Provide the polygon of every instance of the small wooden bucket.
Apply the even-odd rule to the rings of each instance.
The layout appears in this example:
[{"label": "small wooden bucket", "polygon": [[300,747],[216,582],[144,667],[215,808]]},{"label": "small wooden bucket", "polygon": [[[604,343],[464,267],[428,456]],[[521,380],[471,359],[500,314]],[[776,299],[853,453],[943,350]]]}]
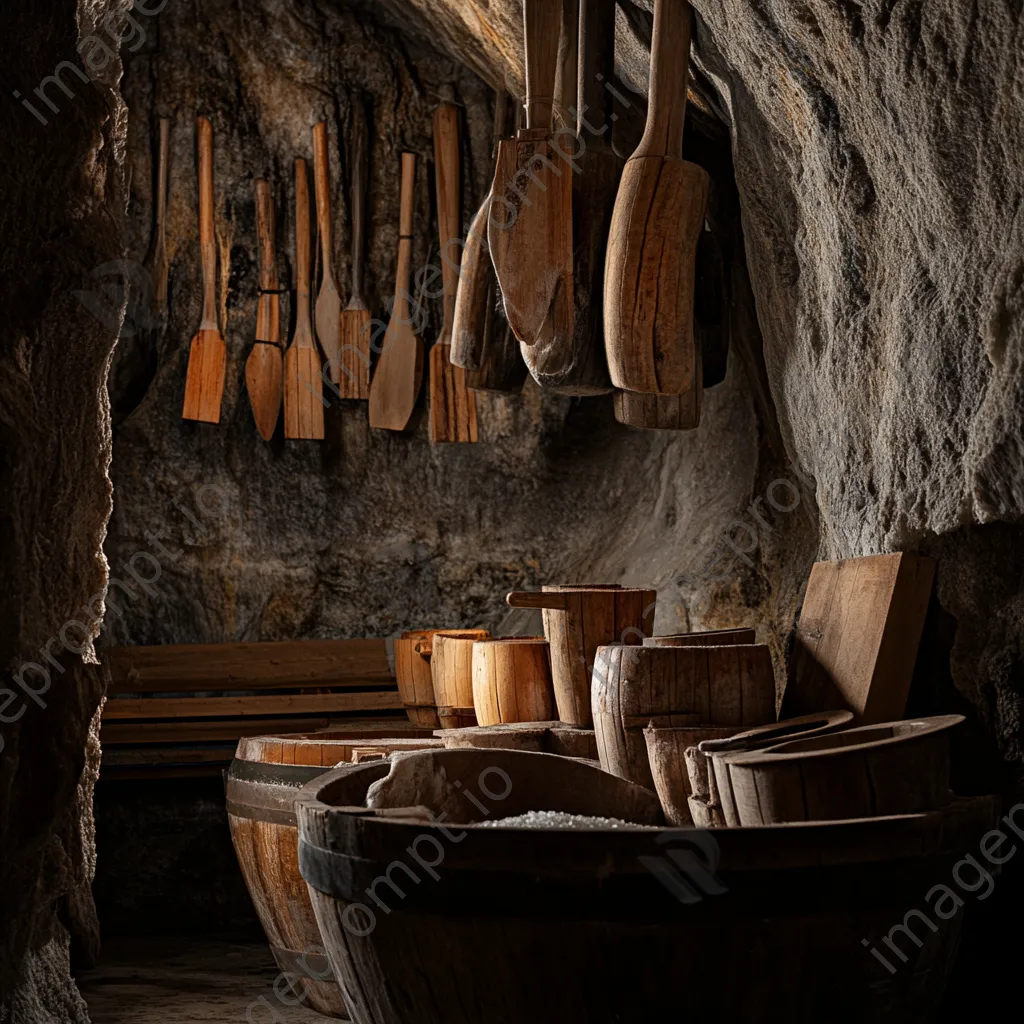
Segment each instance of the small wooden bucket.
[{"label": "small wooden bucket", "polygon": [[[431,667],[432,639],[439,629],[405,631],[394,643],[395,671],[400,695],[410,721],[421,728],[436,729],[441,726],[434,690]],[[465,631],[481,638],[488,636],[487,630],[467,630]]]},{"label": "small wooden bucket", "polygon": [[504,637],[477,641],[473,648],[473,699],[479,726],[489,726],[525,722],[546,722],[552,719],[554,712],[554,696],[550,663],[549,645],[545,637]]},{"label": "small wooden bucket", "polygon": [[475,642],[490,635],[484,630],[442,630],[434,632],[429,641],[431,648],[431,673],[441,728],[448,729],[470,727],[478,725],[473,698],[473,647]]}]

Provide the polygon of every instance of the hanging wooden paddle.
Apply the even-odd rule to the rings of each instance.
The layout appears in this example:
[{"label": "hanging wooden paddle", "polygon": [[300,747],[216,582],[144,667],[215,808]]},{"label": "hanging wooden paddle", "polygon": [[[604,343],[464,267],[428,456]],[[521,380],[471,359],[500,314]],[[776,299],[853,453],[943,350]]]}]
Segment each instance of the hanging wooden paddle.
[{"label": "hanging wooden paddle", "polygon": [[333,242],[327,121],[322,121],[313,128],[315,192],[318,230],[323,268],[322,283],[315,307],[315,331],[327,362],[330,379],[337,385],[340,375],[340,327],[341,301],[333,269]]},{"label": "hanging wooden paddle", "polygon": [[551,0],[523,0],[527,82],[527,127],[499,147],[488,232],[489,246],[503,297],[508,321],[521,342],[531,346],[545,331],[547,337],[572,334],[572,237],[571,232],[572,168],[552,143],[552,111],[562,5]]},{"label": "hanging wooden paddle", "polygon": [[702,228],[711,181],[703,168],[681,159],[687,91],[687,72],[692,30],[692,11],[687,0],[656,0],[652,49],[648,121],[642,142],[626,165],[616,203],[609,240],[604,294],[606,351],[612,381],[618,389],[681,396],[703,386],[693,324],[696,245]]},{"label": "hanging wooden paddle", "polygon": [[442,270],[444,319],[441,333],[430,353],[430,438],[432,442],[476,443],[478,434],[475,396],[467,387],[465,370],[451,363],[450,357],[455,305],[462,251],[460,232],[460,160],[458,110],[452,101],[455,95],[449,85],[442,90],[442,102],[434,112],[435,175],[441,264]]},{"label": "hanging wooden paddle", "polygon": [[260,292],[257,309],[256,340],[246,362],[245,376],[250,403],[260,436],[268,442],[272,437],[281,411],[283,378],[283,347],[280,340],[280,306],[277,281],[275,246],[275,211],[269,183],[263,179],[257,179],[255,185],[257,230],[260,256]]},{"label": "hanging wooden paddle", "polygon": [[422,341],[414,331],[409,288],[411,272],[416,154],[403,152],[400,209],[400,231],[394,305],[370,388],[369,419],[371,427],[400,431],[406,429],[413,414],[422,384],[424,355]]},{"label": "hanging wooden paddle", "polygon": [[159,315],[165,314],[167,305],[169,264],[168,266],[166,231],[166,212],[168,193],[169,146],[171,121],[167,118],[161,118],[159,122],[159,142],[157,172],[157,187],[155,207],[155,229],[151,247],[144,264],[152,284],[152,311]]},{"label": "hanging wooden paddle", "polygon": [[370,310],[363,296],[363,266],[365,243],[365,213],[368,172],[368,135],[365,109],[362,99],[352,104],[352,138],[350,154],[351,174],[351,220],[352,224],[351,291],[349,303],[341,315],[341,371],[337,383],[342,397],[350,399],[368,399],[370,392]]},{"label": "hanging wooden paddle", "polygon": [[[492,192],[489,191],[471,224],[463,251],[453,321],[451,363],[468,371],[467,384],[471,389],[514,393],[520,391],[527,375],[527,369],[519,350],[520,346],[499,307],[500,295],[488,244],[487,234]],[[508,135],[509,96],[503,88],[496,93],[494,123],[494,158],[501,142]]]},{"label": "hanging wooden paddle", "polygon": [[203,304],[200,328],[191,343],[182,416],[186,419],[219,424],[224,386],[226,363],[226,346],[218,327],[216,282],[217,256],[214,222],[214,201],[212,127],[207,118],[199,117],[197,123],[199,166],[199,226],[203,281]]},{"label": "hanging wooden paddle", "polygon": [[289,439],[307,439],[322,440],[324,436],[324,406],[320,359],[313,335],[311,323],[311,280],[310,216],[307,166],[305,160],[298,158],[295,162],[296,180],[296,324],[291,344],[285,354],[284,383],[285,437]]}]

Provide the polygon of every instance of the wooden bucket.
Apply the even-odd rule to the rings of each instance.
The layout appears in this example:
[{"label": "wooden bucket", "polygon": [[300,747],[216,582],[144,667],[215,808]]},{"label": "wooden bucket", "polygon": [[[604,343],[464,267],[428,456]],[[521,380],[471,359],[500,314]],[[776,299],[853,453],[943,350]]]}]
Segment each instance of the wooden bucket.
[{"label": "wooden bucket", "polygon": [[[410,721],[419,728],[438,729],[440,724],[434,691],[431,667],[432,638],[440,629],[425,629],[403,632],[400,638],[396,639],[394,648],[396,677],[400,695]],[[484,637],[488,635],[487,630],[466,630],[465,632]]]},{"label": "wooden bucket", "polygon": [[590,690],[591,676],[598,647],[618,643],[638,643],[653,633],[656,593],[652,590],[625,588],[618,585],[545,585],[540,592],[514,592],[508,595],[507,602],[511,607],[542,609],[545,635],[549,642],[555,698],[559,719],[565,723],[584,728],[593,728]]},{"label": "wooden bucket", "polygon": [[[346,965],[342,981],[359,1024],[517,1024],[536,1020],[617,1024],[677,1019],[683,992],[688,1018],[710,1022],[766,1020],[803,1024],[837,1021],[935,1022],[968,907],[931,931],[917,927],[922,944],[896,936],[906,962],[894,958],[882,940],[934,884],[948,884],[954,866],[999,820],[995,798],[962,799],[937,812],[892,818],[699,832],[659,828],[580,831],[474,827],[454,817],[435,825],[424,816],[366,807],[366,792],[384,769],[369,765],[340,769],[307,786],[297,801],[301,863],[333,963]],[[544,767],[548,806],[577,811],[563,773]],[[496,808],[477,783],[503,793],[498,779],[460,778],[487,807]],[[861,944],[865,938],[892,961],[893,973]],[[378,882],[384,876],[395,879],[402,896]],[[366,895],[373,888],[389,913]],[[437,864],[435,881],[424,865]]]},{"label": "wooden bucket", "polygon": [[435,632],[430,641],[432,646],[431,669],[434,692],[437,701],[440,726],[445,729],[471,727],[478,724],[474,706],[473,689],[473,648],[475,641],[486,638],[489,634],[484,630],[441,630]]},{"label": "wooden bucket", "polygon": [[750,628],[735,628],[699,632],[648,637],[643,640],[643,646],[689,647],[749,645],[756,643],[755,630]]},{"label": "wooden bucket", "polygon": [[543,637],[508,637],[479,640],[474,643],[472,657],[473,702],[479,726],[485,726],[529,722],[548,722],[554,714],[554,699],[548,641]]},{"label": "wooden bucket", "polygon": [[775,721],[775,681],[768,645],[745,645],[722,647],[653,647],[617,645],[600,648],[594,670],[592,688],[593,714],[601,763],[605,770],[653,789],[654,785],[643,729],[650,724],[659,727],[688,727],[707,725],[740,727],[764,724]]},{"label": "wooden bucket", "polygon": [[227,809],[232,840],[242,873],[279,969],[299,978],[296,995],[319,1013],[348,1020],[348,1013],[334,974],[326,958],[307,889],[299,873],[294,799],[301,787],[341,762],[349,761],[357,750],[385,752],[427,748],[444,745],[425,731],[406,728],[399,737],[393,734],[403,727],[401,722],[389,732],[351,730],[276,737],[241,738],[227,777]]}]

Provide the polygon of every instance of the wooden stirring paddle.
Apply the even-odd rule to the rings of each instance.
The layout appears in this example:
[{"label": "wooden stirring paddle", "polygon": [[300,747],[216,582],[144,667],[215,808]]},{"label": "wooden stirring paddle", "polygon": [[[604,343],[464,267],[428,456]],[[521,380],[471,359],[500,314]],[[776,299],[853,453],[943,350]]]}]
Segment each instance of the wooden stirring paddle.
[{"label": "wooden stirring paddle", "polygon": [[606,351],[612,383],[620,389],[657,394],[682,395],[702,387],[700,362],[695,343],[693,323],[696,246],[703,226],[710,185],[709,175],[700,167],[681,158],[687,93],[687,72],[692,30],[692,10],[687,0],[656,0],[652,49],[648,120],[642,141],[626,165],[618,193],[609,238],[604,291]]},{"label": "wooden stirring paddle", "polygon": [[450,359],[455,307],[462,256],[460,233],[460,163],[458,110],[452,101],[454,94],[450,86],[446,86],[434,115],[435,172],[441,264],[442,268],[444,316],[442,331],[430,352],[430,438],[432,442],[474,443],[478,438],[475,394],[467,388],[466,370],[452,364]]},{"label": "wooden stirring paddle", "polygon": [[406,429],[412,416],[422,385],[424,355],[422,342],[413,329],[414,319],[411,308],[410,287],[416,158],[415,153],[403,153],[400,207],[400,231],[394,305],[371,384],[369,404],[370,427],[399,431]]},{"label": "wooden stirring paddle", "polygon": [[157,188],[155,206],[155,229],[150,249],[144,263],[152,284],[152,311],[159,316],[166,312],[168,293],[168,281],[169,269],[167,253],[166,226],[166,213],[168,194],[169,144],[171,122],[169,118],[159,118],[159,142],[157,172]]},{"label": "wooden stirring paddle", "polygon": [[323,272],[321,287],[315,306],[315,331],[322,350],[327,360],[330,379],[337,385],[341,374],[340,359],[340,328],[341,300],[334,274],[327,121],[322,121],[313,128],[315,192],[318,231],[321,249]]},{"label": "wooden stirring paddle", "polygon": [[275,250],[275,211],[269,183],[262,178],[255,181],[256,218],[260,257],[260,292],[257,309],[256,340],[246,362],[246,383],[251,407],[259,434],[266,442],[273,436],[281,410],[283,373],[283,347],[280,340],[280,306],[277,281]]},{"label": "wooden stirring paddle", "polygon": [[197,121],[199,168],[199,228],[204,292],[201,325],[191,343],[182,416],[186,419],[219,424],[225,379],[226,359],[226,346],[219,329],[217,310],[216,281],[217,257],[214,222],[214,201],[212,127],[208,119],[200,116]]},{"label": "wooden stirring paddle", "polygon": [[307,161],[298,158],[295,162],[296,180],[296,221],[295,228],[296,250],[296,325],[291,344],[285,355],[284,378],[285,437],[289,439],[308,439],[321,440],[325,437],[321,368],[310,320],[311,289],[310,230]]}]

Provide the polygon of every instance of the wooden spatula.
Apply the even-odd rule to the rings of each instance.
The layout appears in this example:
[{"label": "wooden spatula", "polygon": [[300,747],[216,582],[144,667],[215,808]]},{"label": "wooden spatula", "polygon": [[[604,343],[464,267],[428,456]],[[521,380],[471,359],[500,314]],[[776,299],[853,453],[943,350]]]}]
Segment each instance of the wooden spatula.
[{"label": "wooden spatula", "polygon": [[166,231],[166,212],[168,192],[169,145],[171,123],[169,118],[161,118],[159,122],[159,145],[158,154],[155,211],[155,228],[150,250],[144,263],[152,284],[152,311],[158,315],[165,313],[167,305],[169,264],[168,266]]},{"label": "wooden spatula", "polygon": [[609,237],[605,285],[605,341],[611,379],[617,388],[641,392],[682,395],[702,386],[693,329],[695,255],[709,194],[710,178],[701,167],[681,159],[687,91],[687,73],[693,14],[687,0],[656,0],[647,127],[641,143],[626,165],[618,194]]},{"label": "wooden spatula", "polygon": [[340,330],[341,300],[334,273],[333,238],[332,228],[327,121],[315,125],[313,131],[315,191],[318,230],[323,267],[323,273],[320,291],[315,306],[315,332],[327,361],[330,378],[336,385],[340,378]]},{"label": "wooden spatula", "polygon": [[409,290],[411,271],[416,154],[403,152],[400,209],[400,232],[394,305],[370,388],[369,419],[371,427],[400,431],[407,427],[412,416],[422,385],[424,355],[422,341],[414,332]]},{"label": "wooden spatula", "polygon": [[282,401],[283,349],[280,338],[280,306],[277,281],[275,249],[275,211],[269,183],[262,178],[255,181],[256,218],[260,255],[260,292],[257,309],[256,340],[246,362],[246,383],[251,407],[260,436],[268,442],[273,435],[280,413]]},{"label": "wooden spatula", "polygon": [[368,172],[368,136],[365,111],[362,101],[357,101],[352,105],[351,182],[352,252],[350,301],[341,315],[341,372],[337,383],[342,397],[352,399],[368,399],[370,392],[370,312],[363,295],[363,265],[365,242],[365,213]]},{"label": "wooden spatula", "polygon": [[489,246],[503,296],[507,318],[520,342],[534,344],[542,332],[564,334],[572,331],[572,168],[551,143],[553,96],[563,4],[550,0],[524,0],[527,85],[527,127],[519,132],[516,139],[501,143],[494,179],[492,209],[488,232]]},{"label": "wooden spatula", "polygon": [[444,291],[444,320],[441,334],[430,352],[430,438],[432,442],[477,442],[476,398],[467,386],[465,370],[452,364],[450,357],[454,317],[462,249],[460,243],[460,161],[458,111],[452,100],[453,94],[449,85],[442,93],[442,102],[434,112],[435,173],[440,249]]},{"label": "wooden spatula", "polygon": [[307,161],[298,158],[295,163],[296,179],[296,325],[291,344],[285,355],[284,382],[285,437],[289,439],[311,439],[320,440],[324,438],[324,405],[320,362],[311,326],[310,231]]},{"label": "wooden spatula", "polygon": [[208,119],[199,116],[197,123],[199,166],[199,225],[204,293],[201,325],[191,343],[182,418],[219,424],[224,386],[226,363],[226,347],[218,326],[216,284],[217,257],[214,222],[212,127]]}]

